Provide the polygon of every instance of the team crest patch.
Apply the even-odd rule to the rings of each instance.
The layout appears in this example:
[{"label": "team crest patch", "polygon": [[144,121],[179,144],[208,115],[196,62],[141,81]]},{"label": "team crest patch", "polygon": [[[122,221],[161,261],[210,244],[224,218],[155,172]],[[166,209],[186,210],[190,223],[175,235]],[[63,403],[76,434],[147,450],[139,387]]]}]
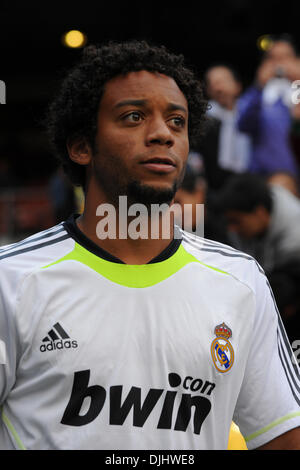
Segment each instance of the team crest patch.
[{"label": "team crest patch", "polygon": [[211,355],[215,366],[218,371],[222,373],[228,372],[231,368],[233,364],[234,360],[234,351],[232,346],[229,340],[232,335],[232,331],[224,322],[216,326],[214,331],[216,338],[212,341],[211,348]]}]

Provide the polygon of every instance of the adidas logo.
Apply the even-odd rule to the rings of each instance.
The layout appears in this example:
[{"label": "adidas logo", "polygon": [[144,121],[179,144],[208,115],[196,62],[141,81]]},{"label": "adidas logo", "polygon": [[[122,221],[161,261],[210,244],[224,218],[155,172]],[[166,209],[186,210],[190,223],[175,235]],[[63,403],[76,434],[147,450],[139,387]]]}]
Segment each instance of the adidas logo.
[{"label": "adidas logo", "polygon": [[75,348],[79,347],[77,341],[71,340],[69,336],[60,324],[56,323],[45,338],[43,338],[42,342],[45,343],[40,346],[40,351],[43,352],[48,351],[66,349]]}]

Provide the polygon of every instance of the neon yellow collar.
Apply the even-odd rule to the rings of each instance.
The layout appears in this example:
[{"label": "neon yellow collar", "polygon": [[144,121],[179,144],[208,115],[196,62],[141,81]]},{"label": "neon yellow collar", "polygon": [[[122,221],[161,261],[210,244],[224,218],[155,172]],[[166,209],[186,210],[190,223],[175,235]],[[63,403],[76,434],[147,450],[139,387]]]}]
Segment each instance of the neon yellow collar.
[{"label": "neon yellow collar", "polygon": [[143,288],[152,286],[168,278],[190,263],[199,263],[216,271],[226,274],[225,272],[213,267],[207,265],[203,263],[186,251],[181,244],[176,252],[169,258],[160,262],[140,265],[133,265],[111,262],[99,257],[75,242],[75,247],[70,253],[56,261],[42,268],[45,269],[66,261],[77,261],[87,266],[112,282],[128,287],[135,288]]}]

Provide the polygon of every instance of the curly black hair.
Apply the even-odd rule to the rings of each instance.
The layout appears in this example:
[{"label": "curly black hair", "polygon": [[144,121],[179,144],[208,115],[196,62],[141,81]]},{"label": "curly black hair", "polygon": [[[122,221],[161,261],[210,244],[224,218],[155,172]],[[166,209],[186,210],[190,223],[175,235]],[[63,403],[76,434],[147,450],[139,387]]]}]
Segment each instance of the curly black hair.
[{"label": "curly black hair", "polygon": [[173,78],[187,99],[189,110],[189,136],[191,145],[201,133],[207,107],[207,102],[203,94],[202,84],[191,69],[185,66],[183,56],[174,54],[168,51],[165,46],[150,45],[147,41],[130,40],[125,42],[119,43],[111,41],[101,46],[90,45],[85,48],[80,61],[72,68],[63,81],[59,92],[48,108],[45,122],[48,136],[55,155],[60,161],[66,173],[74,185],[84,186],[85,180],[85,167],[75,163],[69,158],[66,144],[68,140],[77,137],[84,137],[94,151],[94,146],[98,111],[105,84],[113,77],[135,71],[145,70],[151,72],[158,72]]}]

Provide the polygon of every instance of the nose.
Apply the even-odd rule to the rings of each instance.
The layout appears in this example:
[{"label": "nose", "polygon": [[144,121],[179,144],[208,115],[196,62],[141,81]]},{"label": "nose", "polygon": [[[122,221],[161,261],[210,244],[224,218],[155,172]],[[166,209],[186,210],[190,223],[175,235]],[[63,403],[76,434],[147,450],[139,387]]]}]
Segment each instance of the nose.
[{"label": "nose", "polygon": [[150,146],[154,144],[164,145],[171,148],[174,144],[174,137],[172,132],[170,128],[163,118],[162,116],[160,117],[156,117],[150,120],[147,127],[145,139],[146,143],[146,146]]}]

